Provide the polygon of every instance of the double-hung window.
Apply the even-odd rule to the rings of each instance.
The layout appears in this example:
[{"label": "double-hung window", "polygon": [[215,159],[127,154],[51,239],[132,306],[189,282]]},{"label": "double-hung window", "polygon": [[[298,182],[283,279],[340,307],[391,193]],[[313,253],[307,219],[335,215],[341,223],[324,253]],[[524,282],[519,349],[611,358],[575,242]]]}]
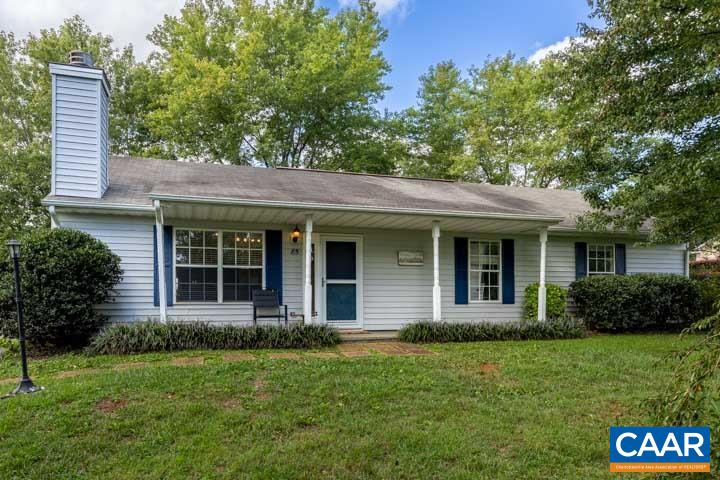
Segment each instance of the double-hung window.
[{"label": "double-hung window", "polygon": [[263,250],[263,237],[262,233],[244,232],[223,232],[223,266],[222,270],[223,282],[223,301],[250,301],[253,290],[262,288]]},{"label": "double-hung window", "polygon": [[263,288],[263,277],[264,237],[262,232],[229,231],[186,229],[175,229],[175,256],[176,302],[227,302],[250,301],[253,290]]},{"label": "double-hung window", "polygon": [[615,274],[615,250],[614,245],[590,244],[588,247],[588,275],[610,275]]},{"label": "double-hung window", "polygon": [[492,302],[500,300],[500,273],[501,269],[500,250],[500,241],[469,240],[469,277],[470,301],[485,301]]},{"label": "double-hung window", "polygon": [[217,251],[218,232],[203,230],[183,230],[177,229],[175,237],[175,252],[177,288],[176,295],[177,301],[209,302],[216,302],[218,298],[217,275],[218,249]]}]

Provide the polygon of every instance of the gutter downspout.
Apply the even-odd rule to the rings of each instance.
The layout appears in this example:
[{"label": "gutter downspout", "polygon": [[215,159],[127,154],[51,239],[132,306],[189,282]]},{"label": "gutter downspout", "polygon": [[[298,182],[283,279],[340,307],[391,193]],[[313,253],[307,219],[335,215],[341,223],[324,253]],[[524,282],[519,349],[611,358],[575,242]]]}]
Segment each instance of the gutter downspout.
[{"label": "gutter downspout", "polygon": [[51,222],[51,228],[59,228],[60,226],[59,219],[58,221],[56,209],[54,205],[51,205],[48,209]]}]

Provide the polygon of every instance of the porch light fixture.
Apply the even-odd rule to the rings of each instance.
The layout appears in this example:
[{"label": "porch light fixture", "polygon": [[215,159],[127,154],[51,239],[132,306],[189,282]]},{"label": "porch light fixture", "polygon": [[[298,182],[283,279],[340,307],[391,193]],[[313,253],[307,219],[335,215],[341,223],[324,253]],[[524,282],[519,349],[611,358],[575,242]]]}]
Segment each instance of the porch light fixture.
[{"label": "porch light fixture", "polygon": [[27,393],[31,393],[42,390],[42,387],[35,386],[28,375],[25,334],[23,314],[23,306],[21,292],[21,287],[19,266],[20,250],[20,242],[13,239],[6,243],[11,257],[13,261],[14,271],[15,295],[19,333],[19,337],[21,360],[22,376],[19,384],[12,393],[12,395]]},{"label": "porch light fixture", "polygon": [[297,244],[300,238],[301,234],[301,232],[297,225],[296,225],[294,229],[292,230],[291,237],[293,244]]}]

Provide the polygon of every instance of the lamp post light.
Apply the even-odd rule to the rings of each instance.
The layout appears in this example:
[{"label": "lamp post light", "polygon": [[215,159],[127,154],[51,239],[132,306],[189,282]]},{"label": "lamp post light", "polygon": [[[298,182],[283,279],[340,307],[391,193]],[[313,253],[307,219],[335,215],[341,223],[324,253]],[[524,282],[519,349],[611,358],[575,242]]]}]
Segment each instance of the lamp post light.
[{"label": "lamp post light", "polygon": [[21,287],[19,266],[20,248],[20,242],[16,240],[11,240],[6,243],[9,249],[10,255],[13,261],[15,286],[15,294],[17,313],[22,371],[22,376],[19,384],[11,394],[32,393],[40,390],[43,388],[34,385],[28,375],[25,334],[23,314],[23,306],[21,292]]}]

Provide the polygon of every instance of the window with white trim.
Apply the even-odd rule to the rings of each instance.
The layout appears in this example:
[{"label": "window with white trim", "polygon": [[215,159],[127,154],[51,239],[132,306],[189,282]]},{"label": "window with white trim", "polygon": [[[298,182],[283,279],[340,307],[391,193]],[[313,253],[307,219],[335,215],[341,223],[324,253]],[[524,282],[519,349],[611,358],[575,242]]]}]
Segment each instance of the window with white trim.
[{"label": "window with white trim", "polygon": [[486,301],[491,302],[500,300],[500,273],[501,269],[500,246],[500,241],[495,241],[469,240],[469,291],[471,301]]},{"label": "window with white trim", "polygon": [[263,250],[263,233],[245,232],[223,232],[223,301],[250,301],[253,290],[262,288]]},{"label": "window with white trim", "polygon": [[615,274],[615,249],[614,245],[594,244],[588,244],[588,275],[610,275]]},{"label": "window with white trim", "polygon": [[218,237],[218,231],[198,230],[186,230],[176,229],[175,234],[175,257],[177,286],[176,295],[177,301],[198,302],[216,302],[218,298],[218,280],[217,275],[218,251],[217,247]]},{"label": "window with white trim", "polygon": [[262,232],[231,231],[186,229],[175,229],[175,267],[176,289],[175,293],[177,302],[239,302],[250,301],[253,290],[262,288],[263,278],[264,237]]}]

